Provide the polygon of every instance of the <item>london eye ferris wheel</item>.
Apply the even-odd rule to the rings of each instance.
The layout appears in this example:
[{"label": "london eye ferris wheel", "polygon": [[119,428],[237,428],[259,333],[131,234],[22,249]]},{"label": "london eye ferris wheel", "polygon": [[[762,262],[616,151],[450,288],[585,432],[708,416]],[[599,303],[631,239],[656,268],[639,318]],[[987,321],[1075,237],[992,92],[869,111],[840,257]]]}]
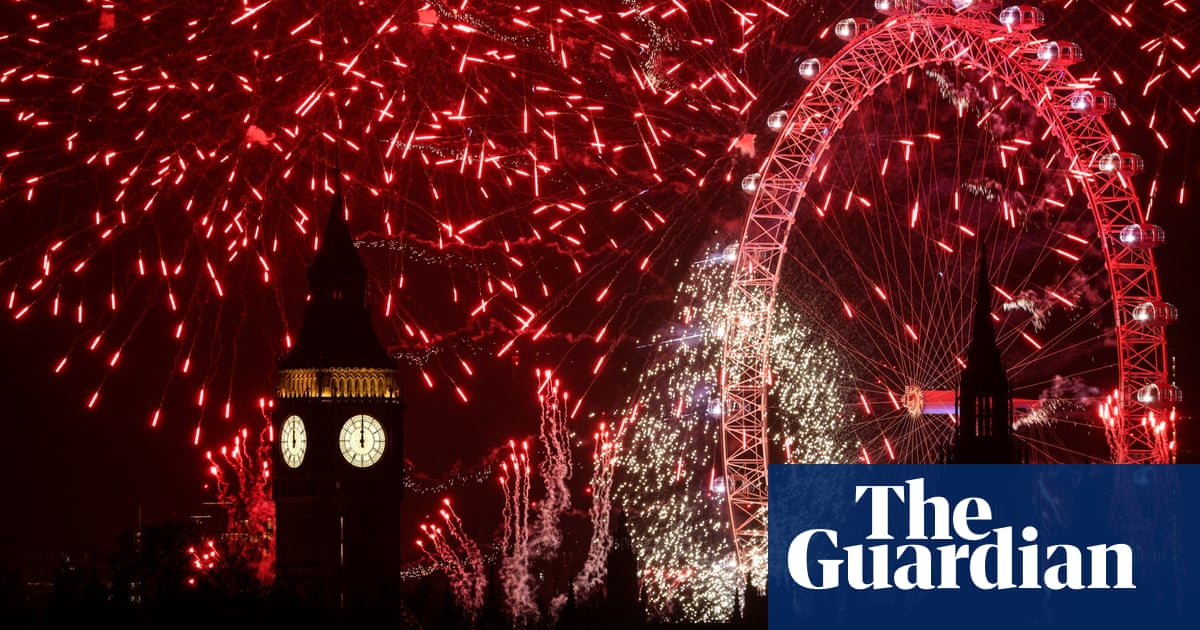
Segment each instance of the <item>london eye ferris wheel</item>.
[{"label": "london eye ferris wheel", "polygon": [[1169,381],[1164,327],[1178,320],[1178,310],[1161,297],[1153,251],[1166,238],[1138,197],[1144,158],[1124,148],[1105,120],[1120,108],[1095,69],[1086,67],[1084,47],[1048,30],[1042,10],[1030,5],[1001,6],[986,0],[876,0],[877,18],[845,18],[831,28],[841,48],[798,65],[807,87],[765,122],[778,135],[758,170],[741,181],[751,200],[737,252],[725,323],[722,374],[722,443],[730,520],[741,569],[757,581],[766,575],[767,461],[781,461],[768,436],[772,409],[774,310],[783,301],[801,313],[804,325],[829,343],[842,370],[834,376],[842,438],[853,442],[861,462],[934,462],[954,432],[957,378],[965,365],[978,257],[985,251],[990,263],[991,313],[1013,390],[1014,430],[1036,462],[1164,463],[1174,459],[1174,406],[1182,395]]}]

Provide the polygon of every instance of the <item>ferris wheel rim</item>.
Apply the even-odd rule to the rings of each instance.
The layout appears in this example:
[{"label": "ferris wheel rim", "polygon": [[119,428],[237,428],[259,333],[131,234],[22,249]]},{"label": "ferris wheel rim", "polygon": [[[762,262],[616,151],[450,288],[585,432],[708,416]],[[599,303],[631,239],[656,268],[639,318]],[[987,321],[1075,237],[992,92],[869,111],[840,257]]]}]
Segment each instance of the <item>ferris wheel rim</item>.
[{"label": "ferris wheel rim", "polygon": [[[1170,456],[1161,432],[1137,427],[1132,418],[1148,408],[1136,399],[1136,387],[1166,382],[1166,340],[1161,328],[1141,326],[1129,315],[1136,306],[1161,302],[1156,267],[1149,249],[1122,247],[1119,233],[1130,225],[1143,223],[1144,213],[1131,180],[1118,168],[1108,171],[1096,163],[1120,152],[1113,135],[1100,115],[1078,114],[1067,101],[1075,92],[1094,86],[1076,79],[1067,68],[1040,59],[1040,41],[1027,30],[1007,28],[991,20],[993,13],[973,10],[959,12],[949,7],[927,6],[915,12],[894,15],[856,35],[822,66],[789,112],[774,145],[753,178],[753,197],[738,248],[728,303],[740,298],[752,306],[749,313],[729,310],[722,356],[722,418],[721,447],[724,458],[727,503],[735,547],[742,570],[761,582],[767,526],[767,394],[770,378],[770,332],[783,259],[799,202],[805,197],[805,187],[846,118],[883,83],[914,68],[934,64],[983,68],[1020,94],[1036,111],[1065,151],[1084,191],[1091,218],[1095,223],[1109,280],[1118,346],[1119,411],[1106,429],[1114,462],[1159,462]],[[955,48],[942,38],[949,34],[959,46]]]}]

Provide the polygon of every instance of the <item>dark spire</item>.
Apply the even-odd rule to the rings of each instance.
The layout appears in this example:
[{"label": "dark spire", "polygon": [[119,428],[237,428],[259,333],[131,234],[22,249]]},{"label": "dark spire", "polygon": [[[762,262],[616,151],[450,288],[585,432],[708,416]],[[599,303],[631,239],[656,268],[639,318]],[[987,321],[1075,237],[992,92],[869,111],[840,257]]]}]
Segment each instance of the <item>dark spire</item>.
[{"label": "dark spire", "polygon": [[613,535],[613,543],[612,550],[621,551],[632,549],[632,542],[628,527],[628,522],[625,510],[622,508],[618,510],[615,521]]},{"label": "dark spire", "polygon": [[357,253],[347,220],[341,188],[341,173],[335,171],[335,189],[329,216],[316,253],[307,271],[310,288],[314,288],[325,279],[353,279],[361,281],[365,285],[367,272]]},{"label": "dark spire", "polygon": [[634,549],[625,511],[622,507],[616,514],[615,524],[612,528],[612,546],[608,554],[606,565],[607,573],[603,611],[605,622],[615,627],[628,627],[642,625],[646,622],[645,604],[642,599],[636,553]]},{"label": "dark spire", "polygon": [[307,270],[309,293],[303,324],[294,346],[280,364],[278,369],[325,368],[337,367],[358,368],[396,368],[394,364],[376,335],[366,305],[366,289],[367,271],[358,254],[346,217],[339,172],[335,171],[335,188],[328,219],[317,250]]},{"label": "dark spire", "polygon": [[975,289],[975,304],[972,320],[972,336],[967,351],[966,367],[961,374],[957,401],[958,423],[954,442],[948,454],[950,463],[1018,463],[1021,458],[1012,435],[1012,398],[1007,374],[997,342],[991,311],[991,289],[986,252],[981,246]]},{"label": "dark spire", "polygon": [[991,315],[991,302],[992,292],[989,277],[986,248],[981,247],[978,264],[972,336],[970,350],[976,352],[994,352],[998,356],[999,352],[996,346],[994,325]]},{"label": "dark spire", "polygon": [[745,577],[745,582],[743,593],[741,617],[744,623],[758,627],[765,627],[767,623],[768,612],[766,594],[752,584],[751,577],[748,572]]}]

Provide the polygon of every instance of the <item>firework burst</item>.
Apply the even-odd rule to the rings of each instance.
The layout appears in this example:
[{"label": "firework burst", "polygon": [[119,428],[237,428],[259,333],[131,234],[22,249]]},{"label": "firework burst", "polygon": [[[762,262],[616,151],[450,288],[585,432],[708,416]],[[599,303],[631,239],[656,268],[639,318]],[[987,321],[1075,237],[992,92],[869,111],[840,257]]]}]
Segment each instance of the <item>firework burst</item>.
[{"label": "firework burst", "polygon": [[[870,14],[870,3],[778,2],[549,3],[235,2],[5,2],[0,40],[0,136],[0,278],[5,306],[13,319],[52,318],[61,324],[47,371],[88,370],[94,385],[80,397],[83,408],[102,406],[115,371],[136,371],[148,397],[140,413],[147,423],[182,422],[197,445],[205,425],[232,433],[267,389],[271,359],[287,347],[302,297],[294,293],[340,167],[359,247],[372,272],[372,309],[391,334],[392,350],[425,386],[451,399],[469,400],[478,363],[553,341],[594,375],[617,365],[618,349],[636,338],[634,322],[651,311],[641,294],[663,285],[677,261],[709,238],[714,223],[739,219],[747,207],[736,183],[759,164],[768,113],[787,106],[802,89],[795,62],[836,47],[829,27],[841,16]],[[732,601],[716,431],[711,397],[718,340],[709,306],[720,302],[727,279],[715,271],[709,289],[690,279],[680,295],[705,295],[648,349],[664,367],[644,369],[621,463],[630,478],[646,481],[643,492],[619,478],[616,499],[640,493],[632,519],[657,604],[680,600],[680,618],[719,618]],[[1195,88],[1197,15],[1193,2],[1061,0],[1045,3],[1049,32],[1078,41],[1120,104],[1113,124],[1150,162],[1149,175],[1138,182],[1147,213],[1166,217],[1191,201],[1186,164],[1200,101]],[[815,436],[837,434],[835,420],[819,417],[772,433],[784,461],[847,461],[855,443]],[[819,345],[796,339],[816,373],[842,369]],[[820,397],[796,380],[778,378],[775,397],[781,401]],[[1013,307],[1035,315],[1055,306],[1043,296],[1014,296]],[[685,515],[672,544],[649,543],[666,525],[662,514]],[[687,363],[668,378],[673,359]]]},{"label": "firework burst", "polygon": [[208,553],[215,554],[206,562],[199,556],[195,557],[197,570],[207,565],[210,570],[216,555],[223,556],[227,565],[249,572],[261,585],[268,586],[274,581],[274,537],[275,505],[271,495],[270,476],[272,442],[269,424],[256,435],[244,428],[235,436],[231,445],[221,446],[215,456],[211,451],[206,453],[210,474],[214,480],[216,499],[226,512],[226,532],[221,536],[220,552],[214,541],[207,541]]},{"label": "firework burst", "polygon": [[[79,333],[53,363],[59,373],[89,354],[105,356],[109,371],[123,367],[138,335],[165,336],[170,348],[154,358],[167,367],[160,400],[146,411],[152,425],[175,412],[174,399],[194,399],[196,409],[182,413],[198,444],[204,417],[231,418],[239,406],[260,396],[266,382],[235,366],[238,354],[208,352],[252,326],[267,331],[242,352],[274,357],[290,344],[291,287],[313,247],[337,166],[351,202],[351,221],[373,270],[375,308],[394,333],[393,352],[413,364],[424,384],[469,399],[473,354],[505,355],[517,344],[557,338],[593,340],[583,352],[602,358],[621,337],[611,296],[652,267],[681,208],[677,201],[723,186],[738,164],[729,142],[757,97],[739,70],[749,48],[784,14],[674,3],[663,7],[481,4],[302,3],[90,2],[68,7],[7,5],[0,98],[10,112],[0,182],[5,218],[19,228],[0,259],[10,314],[18,319],[37,313],[72,321]],[[89,409],[103,402],[106,375],[82,401]],[[581,320],[577,310],[595,304],[602,308]]]},{"label": "firework burst", "polygon": [[[730,537],[723,468],[720,458],[721,401],[719,387],[719,366],[727,310],[726,299],[736,249],[724,244],[709,247],[697,261],[679,261],[688,268],[675,301],[675,320],[640,346],[647,355],[636,392],[626,404],[630,415],[613,499],[630,511],[630,530],[644,570],[643,582],[653,613],[666,618],[694,620],[727,620],[742,584]],[[775,462],[843,463],[855,461],[859,445],[847,429],[835,383],[844,377],[847,366],[837,347],[815,336],[790,308],[777,310],[778,320],[773,369],[776,385],[772,393],[773,424],[769,430]]]}]

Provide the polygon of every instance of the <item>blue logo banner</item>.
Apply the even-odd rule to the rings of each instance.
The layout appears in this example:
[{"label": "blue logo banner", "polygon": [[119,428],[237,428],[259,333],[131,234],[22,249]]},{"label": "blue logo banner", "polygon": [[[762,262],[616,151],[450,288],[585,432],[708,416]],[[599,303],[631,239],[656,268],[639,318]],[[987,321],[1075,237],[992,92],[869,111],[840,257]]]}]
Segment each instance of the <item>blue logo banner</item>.
[{"label": "blue logo banner", "polygon": [[1200,627],[1200,465],[785,465],[769,466],[769,625],[782,628],[1089,628]]}]

